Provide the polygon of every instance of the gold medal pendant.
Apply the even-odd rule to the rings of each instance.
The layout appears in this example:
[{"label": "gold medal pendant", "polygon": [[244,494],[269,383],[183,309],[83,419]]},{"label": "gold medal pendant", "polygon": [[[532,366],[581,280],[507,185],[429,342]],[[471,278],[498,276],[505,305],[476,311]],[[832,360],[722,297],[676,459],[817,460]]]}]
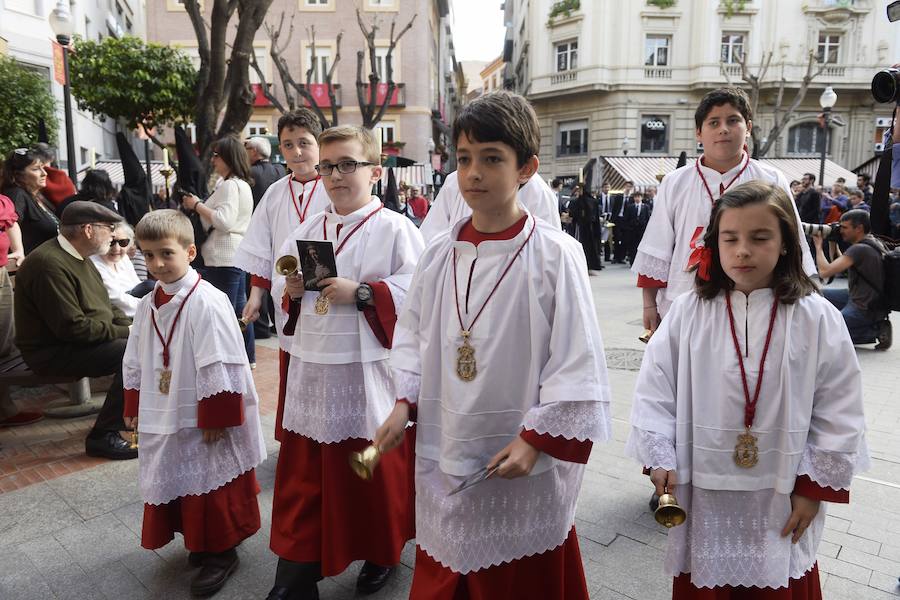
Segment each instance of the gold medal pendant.
[{"label": "gold medal pendant", "polygon": [[473,381],[477,374],[477,367],[475,357],[475,350],[469,341],[469,331],[462,331],[463,343],[457,350],[457,358],[456,371],[459,377],[464,381]]},{"label": "gold medal pendant", "polygon": [[328,313],[329,309],[329,301],[324,295],[320,294],[317,298],[315,302],[314,309],[316,314],[320,315],[324,315]]},{"label": "gold medal pendant", "polygon": [[750,429],[748,427],[745,433],[738,435],[737,442],[735,447],[734,456],[735,463],[742,468],[752,468],[758,463],[758,453],[757,438],[750,433]]},{"label": "gold medal pendant", "polygon": [[169,369],[165,369],[160,372],[159,391],[164,394],[168,394],[169,392],[172,373]]}]

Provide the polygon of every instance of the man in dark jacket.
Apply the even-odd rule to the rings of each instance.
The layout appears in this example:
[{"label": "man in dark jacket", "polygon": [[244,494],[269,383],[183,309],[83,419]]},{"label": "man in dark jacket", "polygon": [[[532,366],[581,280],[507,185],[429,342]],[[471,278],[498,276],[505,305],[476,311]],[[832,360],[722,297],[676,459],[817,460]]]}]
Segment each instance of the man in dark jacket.
[{"label": "man in dark jacket", "polygon": [[261,137],[251,137],[244,142],[244,146],[247,151],[251,169],[251,175],[253,182],[251,186],[254,210],[271,184],[284,177],[285,173],[281,167],[270,162],[271,152],[271,144],[268,139]]},{"label": "man in dark jacket", "polygon": [[816,190],[815,186],[816,176],[810,173],[805,173],[801,180],[802,189],[796,199],[796,203],[801,222],[816,224],[821,222],[821,194]]},{"label": "man in dark jacket", "polygon": [[78,377],[115,376],[85,445],[87,455],[118,459],[137,458],[137,453],[119,433],[125,429],[123,417],[124,401],[122,371],[121,367],[131,322],[119,309],[111,305],[107,291],[99,274],[89,257],[108,251],[116,223],[122,221],[122,216],[94,202],[74,201],[66,208],[61,217],[59,236],[43,243],[32,252],[17,272],[14,305],[16,343],[27,365],[37,374]]}]

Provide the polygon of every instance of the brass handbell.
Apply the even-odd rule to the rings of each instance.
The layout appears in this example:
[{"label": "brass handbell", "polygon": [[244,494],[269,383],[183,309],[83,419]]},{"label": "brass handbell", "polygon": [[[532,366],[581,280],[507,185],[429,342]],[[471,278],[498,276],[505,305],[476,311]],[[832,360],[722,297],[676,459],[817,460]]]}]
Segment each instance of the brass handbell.
[{"label": "brass handbell", "polygon": [[349,464],[357,476],[366,481],[371,480],[373,476],[374,470],[381,458],[381,453],[374,444],[365,448],[363,451],[351,453],[349,460]]},{"label": "brass handbell", "polygon": [[659,497],[659,504],[657,508],[654,512],[654,517],[657,522],[667,528],[678,526],[685,522],[687,514],[685,510],[678,505],[676,497],[672,494],[666,493]]},{"label": "brass handbell", "polygon": [[248,326],[248,321],[243,318],[244,317],[239,317],[238,320],[238,324],[241,332],[244,333],[246,330]]},{"label": "brass handbell", "polygon": [[129,447],[132,450],[137,450],[139,446],[138,445],[138,434],[137,429],[133,429],[131,435],[131,441]]},{"label": "brass handbell", "polygon": [[277,259],[275,265],[275,269],[277,273],[286,277],[298,273],[299,266],[298,259],[291,255],[286,255]]}]

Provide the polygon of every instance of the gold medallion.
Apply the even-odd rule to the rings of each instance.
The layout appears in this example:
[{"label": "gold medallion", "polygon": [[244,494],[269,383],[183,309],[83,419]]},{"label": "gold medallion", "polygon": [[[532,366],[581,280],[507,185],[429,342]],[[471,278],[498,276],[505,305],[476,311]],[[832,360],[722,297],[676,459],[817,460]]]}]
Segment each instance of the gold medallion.
[{"label": "gold medallion", "polygon": [[750,429],[748,427],[745,433],[738,435],[737,442],[735,447],[734,456],[735,463],[742,468],[752,468],[758,463],[758,453],[757,438],[750,433]]},{"label": "gold medallion", "polygon": [[462,331],[463,343],[457,350],[457,359],[456,370],[459,377],[464,381],[472,381],[476,377],[477,371],[475,356],[475,349],[469,342],[469,331]]},{"label": "gold medallion", "polygon": [[329,300],[321,293],[317,298],[315,302],[314,309],[316,314],[320,315],[324,315],[328,313],[329,309]]},{"label": "gold medallion", "polygon": [[159,391],[164,394],[168,394],[169,392],[172,373],[169,369],[165,369],[160,372]]}]

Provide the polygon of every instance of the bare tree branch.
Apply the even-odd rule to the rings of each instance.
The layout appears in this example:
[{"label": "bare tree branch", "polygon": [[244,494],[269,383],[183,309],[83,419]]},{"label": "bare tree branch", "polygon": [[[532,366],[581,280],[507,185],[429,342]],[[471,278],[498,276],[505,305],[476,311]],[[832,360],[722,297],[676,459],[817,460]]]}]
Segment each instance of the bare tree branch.
[{"label": "bare tree branch", "polygon": [[357,8],[356,12],[358,25],[366,41],[366,45],[369,55],[368,98],[366,98],[366,83],[363,78],[363,67],[365,60],[365,52],[361,50],[357,52],[357,76],[356,85],[357,97],[364,127],[371,129],[382,119],[393,98],[397,86],[393,78],[392,57],[397,44],[404,34],[411,29],[418,14],[413,15],[409,22],[396,34],[396,15],[391,23],[389,35],[389,46],[385,57],[384,68],[387,87],[385,96],[379,104],[377,100],[378,86],[380,79],[377,68],[376,37],[379,26],[377,16],[373,18],[371,26],[367,26],[362,17],[361,11]]},{"label": "bare tree branch", "polygon": [[286,108],[275,95],[271,93],[270,86],[266,79],[266,77],[256,58],[255,53],[252,53],[250,59],[250,65],[257,74],[257,76],[260,81],[262,91],[267,100],[277,109],[282,113],[287,112]]}]

